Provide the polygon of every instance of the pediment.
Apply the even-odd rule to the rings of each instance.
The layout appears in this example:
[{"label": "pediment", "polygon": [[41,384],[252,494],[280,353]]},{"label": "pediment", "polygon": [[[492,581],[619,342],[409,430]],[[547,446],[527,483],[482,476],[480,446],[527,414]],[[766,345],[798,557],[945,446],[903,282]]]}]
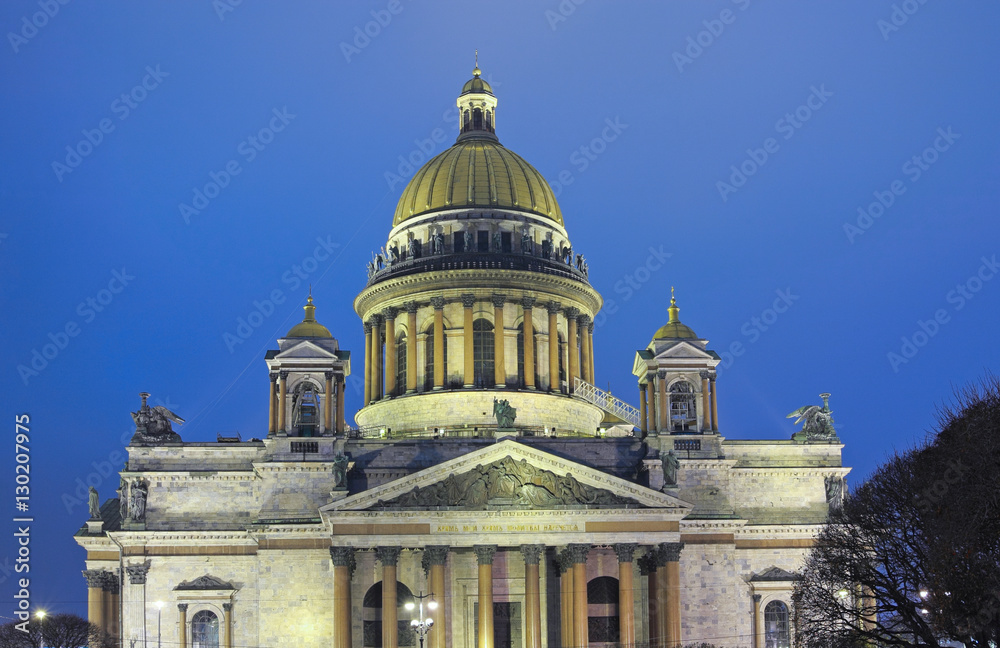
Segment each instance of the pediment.
[{"label": "pediment", "polygon": [[682,341],[674,343],[655,354],[655,359],[685,359],[714,360],[713,356],[705,350],[686,341]]},{"label": "pediment", "polygon": [[337,360],[338,356],[336,351],[323,348],[310,340],[305,339],[278,352],[274,357],[282,359],[291,359],[295,358],[300,359],[306,358],[327,359]]},{"label": "pediment", "polygon": [[788,571],[775,566],[773,566],[756,574],[749,579],[753,582],[770,581],[781,582],[799,580],[801,577],[797,574]]},{"label": "pediment", "polygon": [[235,589],[231,583],[222,580],[208,574],[206,574],[190,581],[185,581],[176,586],[174,590],[183,591],[189,591],[194,590],[198,591],[213,590],[233,590]]},{"label": "pediment", "polygon": [[411,511],[433,509],[456,510],[528,510],[578,508],[644,509],[690,509],[691,505],[676,498],[512,440],[505,440],[495,444],[337,501],[320,509],[325,512],[381,510]]}]

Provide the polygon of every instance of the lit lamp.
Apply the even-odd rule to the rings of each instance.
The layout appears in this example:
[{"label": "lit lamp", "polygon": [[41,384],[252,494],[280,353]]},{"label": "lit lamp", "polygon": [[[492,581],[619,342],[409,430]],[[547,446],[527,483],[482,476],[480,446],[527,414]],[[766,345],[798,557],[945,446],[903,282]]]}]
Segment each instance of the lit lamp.
[{"label": "lit lamp", "polygon": [[[423,598],[433,597],[431,594],[425,595],[422,592],[414,597],[419,601],[418,607],[411,601],[407,602],[404,606],[406,610],[411,611],[416,607],[418,608],[418,617],[411,620],[410,624],[419,637],[420,648],[423,648],[425,637],[430,630],[434,623],[433,618],[424,618],[424,607]],[[437,607],[437,603],[432,598],[427,605],[428,610],[434,611]]]},{"label": "lit lamp", "polygon": [[46,616],[46,612],[43,610],[39,610],[35,612],[35,616],[39,621],[42,638],[41,637],[43,648],[45,643],[44,620]]}]

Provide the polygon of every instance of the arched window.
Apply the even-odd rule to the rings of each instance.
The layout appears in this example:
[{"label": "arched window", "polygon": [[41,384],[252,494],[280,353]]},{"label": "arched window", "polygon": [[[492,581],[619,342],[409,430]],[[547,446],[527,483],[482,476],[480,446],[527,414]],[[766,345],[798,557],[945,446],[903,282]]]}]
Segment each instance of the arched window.
[{"label": "arched window", "polygon": [[589,644],[606,643],[611,644],[620,642],[619,609],[619,583],[618,579],[606,576],[591,579],[587,584],[588,624]]},{"label": "arched window", "polygon": [[306,381],[299,385],[293,398],[293,428],[300,437],[311,437],[316,435],[318,422],[318,414],[320,407],[318,388],[310,382]]},{"label": "arched window", "polygon": [[473,111],[473,130],[483,130],[483,114],[482,109],[476,107]]},{"label": "arched window", "polygon": [[492,119],[493,117],[492,111],[488,110],[486,112],[486,124],[488,132],[494,132]]},{"label": "arched window", "polygon": [[787,605],[780,601],[771,601],[766,606],[764,612],[765,648],[790,648],[789,611]]},{"label": "arched window", "polygon": [[[382,648],[382,584],[380,580],[367,590],[363,599],[363,648]],[[404,608],[405,604],[414,600],[412,593],[405,585],[397,581],[396,586],[397,594],[396,598],[397,612],[397,646],[416,646],[416,636],[410,624],[411,613]]]},{"label": "arched window", "polygon": [[473,324],[473,345],[475,385],[481,387],[493,387],[495,383],[494,348],[494,325],[485,319],[477,319]]},{"label": "arched window", "polygon": [[[434,333],[434,326],[430,325],[426,331],[425,352],[425,378],[424,382],[425,390],[431,390],[434,385],[434,354],[435,350]],[[443,346],[443,365],[442,370],[445,375],[442,385],[447,386],[448,347],[446,337]]]},{"label": "arched window", "polygon": [[407,351],[406,347],[407,341],[407,337],[405,333],[401,333],[397,338],[396,345],[396,394],[402,394],[406,392],[407,360]]},{"label": "arched window", "polygon": [[192,648],[219,648],[219,620],[216,614],[207,610],[203,610],[198,612],[192,617],[191,624]]},{"label": "arched window", "polygon": [[697,419],[697,414],[694,390],[691,384],[684,380],[680,380],[670,386],[670,427],[675,431],[684,431],[696,425]]}]

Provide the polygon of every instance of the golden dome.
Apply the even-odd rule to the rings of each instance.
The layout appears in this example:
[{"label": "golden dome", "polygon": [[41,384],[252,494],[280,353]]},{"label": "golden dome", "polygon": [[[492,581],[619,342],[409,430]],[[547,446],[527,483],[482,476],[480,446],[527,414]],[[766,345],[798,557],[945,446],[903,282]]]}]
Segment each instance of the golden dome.
[{"label": "golden dome", "polygon": [[304,320],[300,323],[296,325],[286,334],[285,338],[332,338],[333,336],[327,328],[316,321],[314,316],[315,308],[310,294],[307,300],[307,304],[303,307],[305,312]]},{"label": "golden dome", "polygon": [[478,66],[474,71],[474,77],[465,83],[461,92],[462,95],[469,93],[484,93],[493,94],[491,86],[481,78]]},{"label": "golden dome", "polygon": [[394,227],[415,216],[444,209],[465,208],[504,208],[533,213],[550,218],[561,226],[563,222],[561,212],[552,189],[540,173],[522,158],[491,139],[483,138],[464,139],[430,160],[412,178],[403,192],[397,206],[393,222]]},{"label": "golden dome", "polygon": [[669,318],[669,322],[656,331],[653,337],[654,340],[671,339],[699,339],[692,329],[680,322],[679,317],[679,308],[676,304],[673,287],[671,287],[671,301],[668,310]]}]

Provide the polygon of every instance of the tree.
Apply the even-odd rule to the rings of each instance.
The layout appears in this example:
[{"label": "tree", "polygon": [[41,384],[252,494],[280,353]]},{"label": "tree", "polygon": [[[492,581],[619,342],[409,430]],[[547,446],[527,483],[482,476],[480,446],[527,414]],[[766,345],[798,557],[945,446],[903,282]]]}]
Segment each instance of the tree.
[{"label": "tree", "polygon": [[947,639],[982,645],[1000,639],[1000,380],[990,375],[980,385],[957,392],[954,404],[939,410],[937,432],[916,449],[894,455],[871,476],[828,521],[807,561],[793,596],[797,617],[796,634],[802,648],[840,648],[876,644],[892,646],[926,645],[937,646]]},{"label": "tree", "polygon": [[0,648],[75,648],[115,648],[117,642],[99,627],[76,615],[70,614],[54,614],[40,619],[36,617],[30,619],[25,627],[22,623],[12,622],[0,626]]}]

